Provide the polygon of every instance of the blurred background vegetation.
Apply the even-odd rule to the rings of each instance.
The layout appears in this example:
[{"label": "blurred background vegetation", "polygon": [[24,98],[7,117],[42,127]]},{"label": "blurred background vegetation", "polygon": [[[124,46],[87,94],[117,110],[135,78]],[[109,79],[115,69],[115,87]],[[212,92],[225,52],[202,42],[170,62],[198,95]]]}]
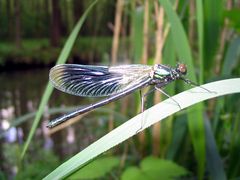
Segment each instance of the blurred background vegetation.
[{"label": "blurred background vegetation", "polygon": [[[60,55],[65,53],[67,63],[112,65],[119,64],[151,64],[161,63],[173,66],[179,61],[187,64],[190,79],[200,84],[240,76],[240,2],[236,0],[173,0],[169,1],[159,0],[102,0],[94,4],[92,0],[0,0],[0,83],[0,179],[41,179],[70,157],[77,153],[112,129],[140,112],[140,101],[138,92],[79,118],[73,125],[66,124],[57,129],[48,130],[45,124],[50,120],[72,110],[76,106],[88,104],[99,100],[97,99],[76,97],[54,90],[50,98],[51,91],[45,90],[48,79],[49,70],[56,62]],[[186,179],[240,179],[240,114],[239,110],[240,100],[239,94],[235,94],[213,100],[200,104],[176,114],[157,124],[120,145],[72,176],[77,179],[171,179],[175,177]],[[74,43],[73,48],[67,43],[76,24],[90,5],[94,6],[88,14],[77,37],[72,39]],[[172,96],[188,87],[181,82],[176,82],[166,87],[166,91]],[[166,98],[160,94],[155,92],[147,97],[146,100],[148,108]],[[70,54],[63,50],[64,45],[69,46]],[[37,110],[40,123],[35,118]],[[48,91],[50,99],[44,95]]]}]

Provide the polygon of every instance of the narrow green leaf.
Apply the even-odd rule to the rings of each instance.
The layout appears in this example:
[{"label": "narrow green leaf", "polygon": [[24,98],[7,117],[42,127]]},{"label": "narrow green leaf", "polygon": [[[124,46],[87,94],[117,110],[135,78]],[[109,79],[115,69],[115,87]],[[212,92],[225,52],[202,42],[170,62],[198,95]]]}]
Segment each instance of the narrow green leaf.
[{"label": "narrow green leaf", "polygon": [[223,4],[224,4],[223,0],[206,0],[208,1],[204,1],[203,7],[204,11],[204,30],[205,34],[204,39],[204,49],[205,55],[204,53],[205,65],[205,70],[211,70],[214,62],[213,59],[216,53],[219,43],[217,40],[219,39],[220,30],[222,21],[223,9]]},{"label": "narrow green leaf", "polygon": [[[224,60],[223,67],[221,71],[221,76],[223,77],[227,77],[231,76],[231,74],[233,70],[237,65],[240,57],[240,37],[233,39],[228,47]],[[220,99],[216,101],[218,102],[217,103],[215,107],[215,110],[213,124],[213,129],[214,133],[216,133],[218,124],[219,122],[219,118],[220,112],[223,107],[225,99]]]},{"label": "narrow green leaf", "polygon": [[[180,59],[180,61],[184,61],[187,64],[188,68],[188,75],[190,79],[196,82],[195,70],[194,69],[192,57],[190,48],[185,31],[179,17],[178,17],[171,4],[170,1],[160,0],[159,1],[164,8],[164,9],[166,13],[171,27],[171,31],[177,54]],[[195,106],[190,109],[189,108],[188,117],[188,124],[194,148],[196,159],[197,157],[198,167],[198,173],[199,179],[202,179],[204,174],[205,162],[205,139],[204,128],[201,109],[203,109],[201,104]]]},{"label": "narrow green leaf", "polygon": [[[168,35],[163,51],[163,64],[167,64],[174,65],[176,64],[176,57],[175,48],[171,32]],[[164,137],[164,140],[159,141],[164,144],[166,145],[161,145],[161,147],[166,147],[166,149],[170,149],[169,148],[168,146],[171,144],[172,140],[172,136],[174,131],[167,131],[167,130],[172,128],[173,120],[173,116],[170,116],[167,121],[164,122],[163,126],[161,126],[161,133],[160,137],[163,139]],[[169,95],[173,95],[177,93],[175,93],[175,89],[176,83],[174,82],[166,86],[165,90]],[[167,141],[167,145],[166,143]]]},{"label": "narrow green leaf", "polygon": [[214,136],[212,132],[211,125],[208,118],[207,117],[206,113],[204,119],[205,119],[204,123],[206,132],[206,152],[207,162],[207,166],[211,179],[222,180],[226,180],[227,178],[224,169],[223,163],[219,154],[216,142],[214,138]]},{"label": "narrow green leaf", "polygon": [[[82,26],[82,25],[86,18],[88,14],[93,7],[97,2],[99,0],[95,0],[84,13],[77,23],[72,32],[67,40],[61,53],[57,61],[57,64],[61,64],[67,61],[67,57],[68,57],[76,39],[79,32]],[[24,145],[23,150],[21,154],[21,158],[22,160],[27,150],[35,132],[38,125],[41,117],[43,113],[45,107],[53,90],[53,86],[52,86],[49,81],[45,89],[44,94],[42,98],[39,106],[38,111],[34,120],[29,134],[27,140]]]},{"label": "narrow green leaf", "polygon": [[177,156],[177,152],[181,149],[182,149],[182,145],[185,137],[187,133],[187,123],[186,114],[184,114],[175,118],[177,119],[175,120],[172,128],[173,134],[173,135],[170,146],[169,145],[168,151],[166,157],[168,159],[172,160]]},{"label": "narrow green leaf", "polygon": [[[44,179],[60,179],[66,177],[72,173],[83,167],[86,163],[102,153],[106,151],[138,133],[139,132],[154,124],[179,111],[180,111],[179,107],[171,99],[167,99],[143,112],[137,115],[120,126],[110,132],[97,141],[92,144],[82,151],[77,154],[61,165]],[[181,110],[195,104],[208,99],[234,93],[240,93],[240,78],[234,78],[236,79],[231,79],[213,82],[201,86],[215,93],[211,93],[207,92],[199,87],[196,87],[178,94],[172,97],[179,103],[182,108]],[[143,125],[141,129],[139,128]],[[144,123],[141,122],[144,120]],[[161,109],[161,111],[158,110]]]},{"label": "narrow green leaf", "polygon": [[226,56],[225,56],[222,70],[221,75],[224,76],[230,76],[233,69],[235,68],[239,61],[240,53],[240,37],[238,37],[236,38],[231,41],[227,51]]},{"label": "narrow green leaf", "polygon": [[134,8],[132,12],[132,22],[133,20],[132,27],[132,40],[131,44],[132,44],[133,55],[134,59],[133,57],[135,63],[139,63],[140,60],[142,55],[143,37],[143,14],[144,16],[143,8],[141,7],[137,7],[139,8]]},{"label": "narrow green leaf", "polygon": [[230,154],[229,159],[228,174],[228,178],[231,179],[233,179],[239,177],[240,161],[236,161],[236,159],[240,159],[240,153],[239,155],[240,149],[240,140],[239,142],[240,136],[240,113],[238,112],[233,120],[233,133],[231,133],[230,149],[229,156]]},{"label": "narrow green leaf", "polygon": [[20,157],[21,161],[23,159],[26,152],[29,146],[33,136],[39,123],[41,117],[43,113],[45,107],[51,94],[53,90],[53,88],[50,83],[51,82],[48,82],[47,87],[46,86],[45,91],[40,103],[37,113],[35,117],[29,134],[27,140],[24,144],[23,150]]},{"label": "narrow green leaf", "polygon": [[[185,62],[190,70],[194,69],[191,52],[187,37],[182,24],[179,17],[178,17],[171,4],[170,1],[160,0],[159,1],[164,8],[165,11],[168,18],[169,23],[171,28],[170,29],[172,37],[175,47],[179,61],[184,62]],[[194,81],[196,81],[196,75],[195,77],[194,71],[188,71],[188,76]]]},{"label": "narrow green leaf", "polygon": [[203,83],[204,71],[204,63],[203,56],[204,58],[203,46],[204,34],[204,30],[203,13],[203,4],[202,0],[197,0],[199,1],[196,1],[197,23],[198,40],[198,54],[199,58],[200,72],[199,82],[202,83]]},{"label": "narrow green leaf", "polygon": [[[171,31],[168,35],[163,51],[163,64],[168,64],[174,66],[176,63],[176,59],[175,48],[173,40],[172,34]],[[170,85],[166,87],[166,92],[171,95],[175,93],[175,82],[174,82],[170,84],[168,84]]]}]

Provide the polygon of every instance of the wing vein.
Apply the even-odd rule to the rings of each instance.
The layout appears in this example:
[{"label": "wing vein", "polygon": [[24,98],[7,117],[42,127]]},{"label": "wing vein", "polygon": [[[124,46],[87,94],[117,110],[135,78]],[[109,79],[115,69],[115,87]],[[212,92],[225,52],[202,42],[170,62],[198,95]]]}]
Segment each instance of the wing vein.
[{"label": "wing vein", "polygon": [[52,68],[49,75],[50,79],[55,87],[60,90],[67,93],[79,96],[97,97],[114,95],[122,92],[137,85],[137,84],[149,79],[150,75],[149,74],[152,68],[151,66],[143,65],[126,65],[109,67],[103,66],[94,66],[71,64],[64,64],[62,65],[58,65]]}]

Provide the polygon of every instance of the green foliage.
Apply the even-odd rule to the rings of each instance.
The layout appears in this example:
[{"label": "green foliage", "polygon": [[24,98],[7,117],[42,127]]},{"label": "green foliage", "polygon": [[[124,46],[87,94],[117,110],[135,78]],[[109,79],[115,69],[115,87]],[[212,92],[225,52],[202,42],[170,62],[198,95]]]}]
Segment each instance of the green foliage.
[{"label": "green foliage", "polygon": [[5,161],[5,165],[7,168],[8,166],[11,167],[17,166],[15,165],[18,164],[19,159],[20,155],[20,150],[21,152],[20,146],[16,144],[4,144],[3,149],[4,150],[3,157]]},{"label": "green foliage", "polygon": [[[184,151],[184,139],[186,142],[185,136],[186,138],[187,130],[187,119],[186,114],[184,114],[176,117],[175,122],[174,122],[172,127],[173,135],[167,152],[166,157],[168,159],[173,160],[177,160],[182,157],[181,154],[186,151]],[[180,158],[177,158],[178,157]]]},{"label": "green foliage", "polygon": [[[38,0],[29,2],[28,0],[21,0],[20,3],[21,32],[23,38],[48,38],[52,27],[51,24],[52,13],[53,11],[52,6],[52,2],[48,1]],[[81,32],[85,35],[91,36],[97,33],[101,35],[108,35],[112,32],[107,28],[101,28],[102,25],[112,21],[114,13],[114,2],[112,1],[103,0],[93,9],[94,13],[88,16],[89,21],[85,24],[84,31]],[[58,2],[60,10],[61,18],[60,16],[61,30],[61,34],[65,37],[72,29],[74,24],[79,17],[83,12],[94,0],[82,1],[78,2],[74,0],[62,0]],[[7,40],[14,40],[15,16],[15,10],[14,1],[3,0],[1,1],[0,22],[1,28],[0,35],[0,39]],[[101,13],[106,11],[109,13]]]},{"label": "green foliage", "polygon": [[7,179],[2,171],[0,169],[0,179],[3,180]]},{"label": "green foliage", "polygon": [[[221,76],[224,77],[230,77],[232,73],[233,75],[233,70],[239,66],[240,52],[240,38],[238,37],[239,38],[234,38],[230,43],[226,51],[222,68],[221,72]],[[220,115],[221,111],[223,108],[225,103],[225,99],[220,99],[219,101],[218,99],[215,109],[214,113],[213,130],[215,134],[217,130],[217,126],[220,126]]]},{"label": "green foliage", "polygon": [[179,177],[188,175],[190,173],[183,167],[182,167],[171,161],[157,158],[155,157],[147,157],[141,161],[139,169],[138,167],[128,167],[123,173],[121,179],[124,180],[131,180],[158,179],[162,179],[167,180],[179,178]]},{"label": "green foliage", "polygon": [[[194,73],[194,65],[191,53],[190,46],[188,42],[187,37],[182,24],[179,17],[173,9],[173,8],[172,4],[168,1],[160,0],[159,1],[162,5],[165,11],[168,18],[169,23],[171,26],[171,33],[173,41],[176,51],[177,55],[180,60],[184,60],[188,66],[188,76],[192,81],[196,82],[196,76]],[[199,179],[203,179],[202,178],[204,174],[205,160],[205,138],[203,122],[201,108],[202,110],[202,105],[200,104],[189,109],[188,118],[188,124],[193,144],[195,155],[197,159],[198,163],[198,171]],[[181,44],[179,47],[179,42],[181,42]]]},{"label": "green foliage", "polygon": [[[229,149],[230,153],[229,160],[230,164],[229,162],[228,173],[228,177],[232,178],[239,177],[240,175],[239,168],[240,170],[240,163],[239,161],[235,161],[240,159],[240,153],[239,155],[240,149],[240,140],[239,142],[240,136],[240,113],[238,112],[236,112],[233,118],[232,116],[233,122],[233,128],[230,128],[228,133],[231,139],[231,141],[229,145]],[[239,105],[239,102],[238,103]]]},{"label": "green foliage", "polygon": [[27,158],[29,162],[24,166],[24,168],[19,170],[17,175],[16,178],[18,180],[22,180],[41,179],[53,169],[59,164],[59,160],[58,159],[52,152],[44,150],[40,150],[36,152],[35,153],[33,157],[32,155],[30,159],[29,155]]},{"label": "green foliage", "polygon": [[119,165],[120,161],[119,158],[115,157],[101,157],[103,158],[99,158],[88,164],[81,169],[77,171],[67,178],[74,179],[97,179],[101,178],[105,176],[112,171],[112,169]]},{"label": "green foliage", "polygon": [[[71,158],[67,161],[62,164],[47,176],[46,179],[61,178],[68,176],[73,173],[77,170],[82,167],[89,161],[106,151],[138,133],[141,122],[144,118],[145,123],[142,124],[140,131],[142,131],[157,122],[181,110],[176,104],[172,103],[172,99],[168,99],[146,110],[142,113],[125,122],[125,123],[111,131],[107,134]],[[240,93],[240,78],[226,80],[214,82],[201,86],[211,91],[213,93],[199,91],[199,87],[196,87],[178,94],[172,97],[180,104],[183,109],[188,107],[192,105],[207,99],[216,97],[228,94],[236,93]],[[163,111],[159,111],[160,108]]]},{"label": "green foliage", "polygon": [[223,20],[223,4],[224,6],[223,0],[213,0],[209,1],[204,1],[203,7],[204,11],[204,52],[205,52],[204,56],[204,60],[205,64],[204,68],[212,73],[211,70],[213,63],[213,59],[218,47],[219,47],[219,38],[220,30]]},{"label": "green foliage", "polygon": [[198,55],[200,72],[199,79],[200,84],[202,84],[204,79],[204,59],[203,61],[204,55],[204,22],[203,17],[204,19],[203,8],[203,2],[199,0],[196,4],[197,11],[196,16],[197,14],[197,24],[198,40]]},{"label": "green foliage", "polygon": [[[133,47],[132,48],[133,62],[137,63],[138,61],[138,64],[142,56],[143,38],[143,8],[136,8],[136,7],[132,5],[131,17],[132,23],[132,36],[131,43]],[[133,1],[132,4],[134,4]]]},{"label": "green foliage", "polygon": [[224,63],[223,63],[221,75],[224,76],[231,76],[232,73],[234,69],[238,67],[240,56],[240,37],[236,37],[238,38],[234,38],[230,43],[227,49],[226,54],[224,59]]},{"label": "green foliage", "polygon": [[[24,165],[20,168],[22,169],[18,169],[16,179],[22,180],[25,179],[41,179],[53,169],[56,168],[59,163],[58,157],[48,150],[42,149],[37,146],[36,150],[30,154],[26,156],[24,163]],[[10,178],[13,173],[14,175],[13,169],[18,168],[15,166],[19,163],[21,151],[20,147],[18,144],[12,143],[14,144],[4,144],[3,147],[3,159],[5,170],[9,171],[8,172],[4,172],[6,177]],[[4,176],[3,172],[2,176]]]},{"label": "green foliage", "polygon": [[218,179],[225,180],[227,179],[226,174],[224,170],[224,166],[219,153],[218,150],[216,142],[214,138],[213,131],[212,133],[211,126],[209,120],[205,114],[204,126],[205,124],[206,140],[206,152],[207,166],[207,170],[210,174],[210,177],[213,179]]},{"label": "green foliage", "polygon": [[[171,1],[159,0],[165,11],[164,28],[170,23],[170,31],[166,38],[163,51],[163,60],[164,64],[174,65],[178,61],[186,63],[188,67],[188,78],[201,84],[206,81],[213,81],[213,78],[222,79],[240,75],[239,65],[240,49],[239,29],[239,9],[224,10],[225,1],[219,0],[204,1],[200,0],[195,2],[196,12],[194,17],[189,17],[189,2],[181,1],[175,12]],[[239,95],[219,99],[212,105],[203,105],[181,112],[175,117],[171,117],[164,122],[161,127],[160,143],[161,149],[160,156],[182,164],[192,172],[193,176],[202,179],[206,176],[213,179],[228,178],[236,178],[240,176],[240,163],[239,158],[240,145],[239,141],[240,135],[239,122]],[[98,32],[109,35],[112,31],[106,27],[107,22],[113,22],[113,18],[115,2],[105,0],[93,9],[95,13],[88,16],[88,20],[83,29],[82,34],[94,34],[93,38],[87,37],[76,39],[82,24],[75,29],[65,44],[65,37],[61,41],[65,49],[50,47],[48,39],[45,39],[49,32],[49,9],[42,8],[47,1],[34,1],[30,2],[22,1],[22,36],[36,39],[22,40],[22,49],[16,49],[13,43],[0,42],[0,66],[8,62],[30,64],[49,64],[55,62],[61,52],[58,63],[63,63],[72,57],[77,57],[88,60],[92,57],[105,57],[106,61],[101,60],[98,64],[108,64],[112,38],[98,37]],[[98,141],[69,160],[53,171],[56,165],[49,161],[52,172],[47,178],[60,177],[65,177],[70,174],[75,178],[92,175],[89,171],[98,172],[98,178],[108,174],[117,164],[115,160],[103,164],[107,166],[101,166],[101,159],[86,166],[81,171],[76,171],[98,155],[117,144],[136,134],[135,128],[140,119],[129,128],[124,129],[115,134],[111,132],[113,136],[102,143]],[[123,18],[126,35],[131,34],[124,41],[131,49],[128,57],[133,58],[133,63],[139,63],[142,55],[143,38],[143,1],[126,1],[125,7],[131,11]],[[170,171],[176,172],[176,177],[190,173],[170,161],[159,160],[151,158],[141,161],[140,167],[129,167],[124,173],[122,177],[132,179],[145,179],[158,176],[160,171],[163,179],[171,178]],[[1,28],[0,35],[1,39],[13,39],[14,35],[13,21],[7,15],[6,4],[8,0],[3,0],[1,4],[0,19]],[[72,1],[64,1],[60,1],[64,33],[70,32],[74,22],[75,12]],[[36,162],[30,161],[26,168],[20,170],[17,178],[22,179],[31,177],[39,171],[40,179],[49,172],[42,161],[36,158]],[[30,135],[21,156],[23,157],[52,91],[52,87],[48,84]],[[149,0],[151,10],[149,22],[150,26],[149,41],[151,45],[148,64],[153,64],[154,43],[151,43],[155,33],[154,4]],[[20,149],[11,145],[12,148],[4,149],[5,154],[12,166],[17,165],[20,155]],[[183,85],[176,82],[166,87],[166,90],[171,96],[183,90]],[[194,23],[194,39],[188,39],[187,34],[191,30],[188,21],[196,16]],[[151,117],[149,122],[153,122],[153,119],[159,120],[159,114],[153,117],[154,113],[161,113],[166,106],[161,106],[150,114],[145,115]],[[94,1],[73,1],[81,5],[80,13]],[[220,39],[220,34],[224,27],[232,32],[226,33],[227,37],[225,42]],[[185,103],[193,101],[189,96],[190,92],[178,101]],[[231,88],[238,87],[240,84],[232,83],[217,89]],[[151,151],[152,142],[149,137],[146,143],[150,145],[142,153]],[[215,65],[220,65],[220,74],[215,73]],[[223,21],[223,17],[229,19],[229,24],[225,27]],[[199,93],[198,97],[203,100],[206,93]],[[27,119],[32,115],[18,118],[20,124],[20,120]],[[118,117],[114,115],[114,119],[125,119],[124,115]],[[128,114],[134,115],[135,111],[130,108]],[[100,108],[98,118],[103,113]],[[129,154],[132,159],[136,155]],[[187,42],[193,43],[192,48]],[[55,157],[45,155],[50,159]],[[129,137],[125,134],[129,130]],[[10,11],[13,15],[13,6]],[[121,109],[120,104],[117,111]],[[107,120],[106,115],[103,120]],[[76,41],[75,46],[72,45]]]},{"label": "green foliage", "polygon": [[230,9],[232,10],[227,10],[224,12],[224,16],[228,18],[230,21],[230,25],[229,23],[230,27],[231,27],[238,31],[239,33],[240,31],[240,18],[239,20],[240,14],[240,9]]},{"label": "green foliage", "polygon": [[[16,65],[20,64],[31,65],[48,65],[52,63],[55,63],[58,56],[61,51],[61,47],[52,47],[49,43],[48,39],[27,39],[22,41],[22,49],[17,49],[13,43],[0,42],[0,67],[6,65],[6,63]],[[94,53],[97,58],[101,58],[105,53],[110,52],[112,37],[102,37],[96,39],[92,37],[83,37],[77,39],[75,44],[70,54],[69,60],[74,58],[72,57],[77,57],[82,60],[86,61],[92,57]],[[66,39],[62,39],[63,44]]]}]

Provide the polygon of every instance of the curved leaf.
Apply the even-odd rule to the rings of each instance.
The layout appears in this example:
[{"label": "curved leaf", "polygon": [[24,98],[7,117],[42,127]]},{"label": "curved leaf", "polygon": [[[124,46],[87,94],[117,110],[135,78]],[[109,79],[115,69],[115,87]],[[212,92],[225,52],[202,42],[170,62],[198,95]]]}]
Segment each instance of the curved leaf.
[{"label": "curved leaf", "polygon": [[[172,97],[181,105],[182,109],[179,108],[172,99],[168,99],[150,108],[142,113],[137,115],[131,119],[115,129],[110,132],[97,141],[92,144],[82,151],[61,165],[44,179],[60,179],[66,177],[79,169],[85,165],[89,161],[104,152],[124,141],[157,122],[183,109],[200,102],[208,99],[217,97],[222,96],[227,94],[240,93],[240,78],[234,78],[236,79],[231,79],[213,82],[201,86],[215,93],[209,93],[198,87],[193,88],[178,94]],[[141,121],[144,120],[144,123]]]}]

